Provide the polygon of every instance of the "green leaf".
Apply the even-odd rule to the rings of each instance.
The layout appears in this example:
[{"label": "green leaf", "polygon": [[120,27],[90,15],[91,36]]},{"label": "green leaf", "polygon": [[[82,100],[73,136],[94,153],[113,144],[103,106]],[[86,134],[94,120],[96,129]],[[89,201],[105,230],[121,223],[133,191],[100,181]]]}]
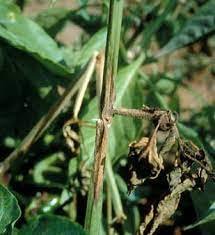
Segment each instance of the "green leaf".
[{"label": "green leaf", "polygon": [[83,46],[80,50],[76,51],[74,51],[70,48],[69,47],[65,48],[64,53],[64,57],[66,61],[67,64],[71,67],[83,67],[89,60],[96,51],[100,51],[105,48],[104,47],[106,39],[107,33],[105,27],[94,34]]},{"label": "green leaf", "polygon": [[75,24],[83,28],[86,32],[90,34],[94,33],[99,30],[98,29],[102,27],[102,24],[101,17],[98,15],[81,14],[84,12],[81,9],[73,10],[66,8],[60,8],[54,7],[56,8],[49,8],[42,11],[35,17],[35,21],[42,27],[53,37],[55,37],[58,32],[64,27],[67,21],[71,21]]},{"label": "green leaf", "polygon": [[192,192],[191,195],[197,215],[199,219],[199,220],[196,225],[196,223],[194,223],[195,226],[200,225],[201,230],[206,234],[210,235],[214,235],[214,222],[215,216],[214,211],[215,213],[214,207],[214,203],[215,199],[214,194],[215,190],[215,186],[213,181],[209,181],[206,186],[204,190],[204,192]]},{"label": "green leaf", "polygon": [[65,85],[65,82],[68,82],[68,79],[56,76],[41,65],[36,59],[25,53],[5,43],[2,43],[4,58],[4,65],[0,71],[0,107],[1,105],[0,114],[0,127],[1,131],[0,136],[0,142],[3,143],[6,137],[19,138],[23,138],[36,122],[47,110],[59,96],[56,91],[55,88],[57,84]]},{"label": "green leaf", "polygon": [[17,221],[21,214],[21,211],[18,204],[17,200],[13,194],[7,189],[1,185],[0,186],[0,234],[4,233],[7,229],[12,228],[16,221]]},{"label": "green leaf", "polygon": [[5,40],[10,44],[17,48],[27,52],[31,54],[32,56],[36,58],[48,68],[54,72],[61,75],[67,75],[70,73],[67,67],[63,65],[63,58],[61,50],[58,47],[56,43],[41,27],[31,20],[21,14],[20,10],[15,5],[3,0],[0,0],[0,37]]},{"label": "green leaf", "polygon": [[215,202],[213,202],[209,208],[207,214],[201,219],[195,223],[190,225],[185,228],[185,230],[191,229],[197,226],[207,223],[211,222],[215,220]]},{"label": "green leaf", "polygon": [[76,65],[78,66],[85,65],[90,58],[92,56],[93,52],[101,50],[101,48],[103,48],[105,44],[107,35],[107,31],[105,27],[94,34],[87,43],[83,46],[81,50],[77,55],[76,61],[77,61]]},{"label": "green leaf", "polygon": [[41,12],[35,17],[35,21],[42,27],[53,37],[55,37],[58,32],[63,28],[65,24],[68,19],[69,13],[71,11],[65,8],[49,8]]},{"label": "green leaf", "polygon": [[138,227],[140,223],[140,214],[137,206],[131,205],[133,206],[129,205],[126,208],[126,212],[127,218],[123,224],[124,235],[132,235],[137,233]]},{"label": "green leaf", "polygon": [[48,156],[44,159],[40,161],[34,166],[33,173],[33,177],[35,182],[39,184],[43,184],[47,185],[63,187],[63,186],[66,182],[66,177],[65,173],[66,173],[63,169],[63,163],[65,162],[65,158],[63,153],[61,152],[57,153],[55,153]]},{"label": "green leaf", "polygon": [[199,138],[198,133],[193,129],[187,126],[186,126],[182,123],[178,123],[178,128],[180,133],[184,138],[189,139],[196,143],[198,145],[202,147],[202,143]]},{"label": "green leaf", "polygon": [[[143,104],[143,100],[141,99],[142,91],[140,87],[137,79],[135,79],[135,75],[144,60],[144,56],[140,56],[136,61],[124,68],[120,70],[116,79],[116,99],[115,106],[117,107],[140,108]],[[115,116],[110,130],[110,134],[109,149],[110,156],[115,162],[121,156],[127,153],[129,143],[138,137],[139,132],[141,123],[140,120],[136,120],[130,117]]]},{"label": "green leaf", "polygon": [[64,217],[51,215],[41,215],[43,216],[38,216],[37,219],[36,219],[32,221],[21,229],[18,234],[21,235],[39,235],[37,234],[44,235],[86,235],[85,231],[83,229],[79,224],[72,222]]},{"label": "green leaf", "polygon": [[195,42],[203,37],[207,36],[215,31],[215,1],[211,0],[212,1],[209,1],[200,8],[193,17],[192,17],[186,22],[184,27],[182,28],[180,32],[177,32],[175,36],[167,43],[155,57],[159,57],[183,47]]},{"label": "green leaf", "polygon": [[168,15],[173,9],[176,5],[177,0],[169,0],[167,3],[167,4],[161,15],[160,15],[154,20],[149,24],[143,32],[144,38],[143,44],[144,48],[147,48],[150,42],[150,40],[153,35],[160,27],[165,20]]}]

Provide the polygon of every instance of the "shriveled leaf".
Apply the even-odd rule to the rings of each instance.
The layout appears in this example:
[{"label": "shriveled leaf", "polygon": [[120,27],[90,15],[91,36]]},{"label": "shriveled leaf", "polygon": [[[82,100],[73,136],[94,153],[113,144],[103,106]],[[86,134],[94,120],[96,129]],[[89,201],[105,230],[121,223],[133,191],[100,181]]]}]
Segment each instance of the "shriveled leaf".
[{"label": "shriveled leaf", "polygon": [[37,234],[44,235],[86,235],[85,231],[83,229],[79,224],[72,222],[64,217],[57,216],[51,215],[43,215],[38,217],[36,217],[38,218],[32,221],[27,225],[20,229],[19,233],[17,234],[22,235],[39,235]]},{"label": "shriveled leaf", "polygon": [[161,200],[158,204],[156,208],[155,209],[153,205],[147,215],[146,214],[145,221],[141,224],[140,229],[140,235],[143,235],[149,224],[151,224],[150,229],[147,235],[153,235],[159,226],[172,216],[175,212],[178,206],[181,196],[181,195],[184,191],[191,190],[195,184],[189,179],[187,179],[182,182],[181,183],[176,185],[174,189]]},{"label": "shriveled leaf", "polygon": [[21,14],[21,13],[17,6],[6,1],[0,0],[0,37],[5,40],[10,44],[17,48],[27,52],[37,59],[54,72],[61,75],[68,75],[69,71],[67,67],[63,65],[63,57],[61,51],[58,47],[54,40],[38,25],[34,22]]},{"label": "shriveled leaf", "polygon": [[0,234],[4,233],[7,229],[12,228],[16,221],[17,221],[21,214],[21,211],[18,204],[17,200],[13,194],[7,189],[1,185],[0,186]]},{"label": "shriveled leaf", "polygon": [[212,33],[214,33],[215,29],[215,2],[212,0],[210,0],[199,9],[194,16],[193,16],[187,21],[182,29],[178,32],[176,34],[161,50],[157,55],[157,57],[159,57],[183,47],[195,42],[203,37],[204,37]]},{"label": "shriveled leaf", "polygon": [[143,157],[146,158],[149,163],[149,164],[153,166],[153,170],[158,173],[162,169],[164,168],[163,163],[163,159],[159,157],[157,147],[157,137],[155,132],[152,137],[150,139],[147,144],[147,148],[145,149]]}]

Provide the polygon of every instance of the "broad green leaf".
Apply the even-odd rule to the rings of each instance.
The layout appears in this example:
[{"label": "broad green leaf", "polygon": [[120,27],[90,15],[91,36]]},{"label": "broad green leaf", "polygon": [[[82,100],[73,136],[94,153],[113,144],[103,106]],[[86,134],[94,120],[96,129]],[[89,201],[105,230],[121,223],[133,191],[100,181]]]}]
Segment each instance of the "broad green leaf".
[{"label": "broad green leaf", "polygon": [[106,28],[103,28],[93,35],[87,43],[82,47],[81,51],[77,54],[77,58],[75,58],[77,62],[76,63],[77,66],[81,66],[85,64],[90,58],[95,51],[97,51],[102,50],[100,49],[104,47],[106,41],[107,33]]},{"label": "broad green leaf", "polygon": [[[142,63],[145,57],[140,56],[136,61],[124,68],[120,70],[117,76],[116,85],[116,99],[115,106],[117,107],[138,108],[142,107],[143,103],[143,99],[141,99],[142,95],[142,91],[139,84],[137,79],[135,79],[135,75]],[[139,131],[140,129],[141,121],[130,117],[115,116],[110,130],[110,134],[109,149],[110,156],[115,162],[121,155],[127,154],[128,148],[128,144],[135,139],[138,138]]]},{"label": "broad green leaf", "polygon": [[8,43],[17,48],[27,52],[37,59],[54,72],[61,75],[68,75],[69,71],[67,67],[63,65],[63,58],[61,50],[58,47],[56,43],[41,27],[31,20],[21,14],[21,13],[17,6],[6,1],[0,0],[0,37],[8,42]]},{"label": "broad green leaf", "polygon": [[64,82],[68,80],[56,76],[45,68],[38,61],[27,54],[5,43],[2,43],[4,59],[4,65],[0,71],[0,107],[1,105],[0,114],[0,127],[1,131],[0,136],[0,142],[4,141],[2,138],[10,137],[15,138],[23,138],[25,135],[32,127],[35,123],[47,110],[53,102],[58,96],[55,89],[56,85],[59,84],[65,85]]},{"label": "broad green leaf", "polygon": [[0,234],[4,233],[6,230],[12,228],[16,221],[17,221],[21,214],[21,210],[20,209],[17,200],[13,194],[7,189],[1,185],[0,186]]},{"label": "broad green leaf", "polygon": [[195,42],[203,37],[204,37],[212,33],[214,33],[215,29],[215,2],[214,0],[210,0],[199,9],[194,16],[191,17],[185,24],[181,31],[177,32],[175,36],[167,43],[155,57],[159,57],[183,47]]},{"label": "broad green leaf", "polygon": [[27,225],[22,228],[21,229],[18,234],[21,235],[39,235],[37,234],[44,235],[86,235],[85,231],[83,229],[79,224],[72,222],[68,219],[64,217],[51,215],[41,215],[43,216],[38,216],[37,219],[33,220]]},{"label": "broad green leaf", "polygon": [[64,56],[67,63],[70,67],[76,67],[74,66],[80,67],[84,66],[89,60],[95,52],[98,52],[105,49],[104,48],[107,34],[105,27],[94,34],[79,51],[73,51],[69,48],[65,48]]},{"label": "broad green leaf", "polygon": [[67,21],[70,21],[81,27],[87,32],[90,34],[94,33],[103,26],[102,25],[101,17],[98,15],[81,14],[84,12],[81,9],[73,10],[66,8],[59,8],[55,7],[53,8],[49,8],[42,11],[35,17],[35,21],[42,27],[53,37],[55,37],[58,32],[62,29]]},{"label": "broad green leaf", "polygon": [[209,181],[206,186],[204,192],[198,192],[196,191],[191,193],[191,195],[197,215],[199,219],[199,224],[198,224],[195,226],[200,225],[200,227],[205,233],[206,234],[210,235],[214,235],[214,222],[215,216],[214,211],[215,213],[214,206],[215,195],[214,194],[215,190],[215,186],[213,181]]},{"label": "broad green leaf", "polygon": [[69,13],[71,11],[65,8],[49,8],[41,12],[35,17],[35,21],[42,27],[53,37],[63,28],[65,24],[68,19]]},{"label": "broad green leaf", "polygon": [[213,202],[209,208],[209,209],[206,215],[201,219],[195,223],[190,225],[185,228],[185,230],[191,229],[197,226],[207,223],[214,221],[215,221],[215,202]]}]

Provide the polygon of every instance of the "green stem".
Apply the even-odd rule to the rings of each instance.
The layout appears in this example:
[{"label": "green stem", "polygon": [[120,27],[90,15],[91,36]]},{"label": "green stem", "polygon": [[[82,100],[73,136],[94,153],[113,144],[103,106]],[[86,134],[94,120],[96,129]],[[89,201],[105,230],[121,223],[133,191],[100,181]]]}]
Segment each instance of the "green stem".
[{"label": "green stem", "polygon": [[121,200],[118,188],[116,182],[114,174],[112,167],[112,165],[111,160],[109,156],[107,156],[106,163],[106,179],[109,187],[111,191],[111,193],[113,200],[113,205],[115,213],[117,218],[115,219],[119,222],[123,222],[123,221],[126,217],[123,211],[122,203]]},{"label": "green stem", "polygon": [[108,235],[112,235],[113,233],[113,229],[111,225],[112,219],[112,200],[110,186],[108,182],[107,181],[106,188],[106,192],[107,196],[105,197],[107,197],[106,202],[107,200],[107,233]]},{"label": "green stem", "polygon": [[114,80],[117,73],[118,59],[120,36],[122,18],[123,6],[123,0],[110,0],[108,30],[106,45],[105,62],[104,70],[103,83],[101,94],[101,98],[100,105],[101,108],[100,113],[100,118],[97,124],[95,147],[94,160],[94,169],[92,172],[90,188],[88,195],[87,208],[85,220],[85,228],[89,235],[99,235],[100,231],[102,216],[103,188],[104,167],[106,160],[106,152],[108,144],[108,127],[111,123],[113,105],[115,96],[114,91]]}]

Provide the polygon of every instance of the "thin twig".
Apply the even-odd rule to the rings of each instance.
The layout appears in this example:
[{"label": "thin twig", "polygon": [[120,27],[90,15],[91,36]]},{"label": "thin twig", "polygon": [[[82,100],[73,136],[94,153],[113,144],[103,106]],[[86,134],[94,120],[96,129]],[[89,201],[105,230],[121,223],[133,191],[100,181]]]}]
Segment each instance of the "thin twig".
[{"label": "thin twig", "polygon": [[79,91],[75,102],[74,109],[74,113],[73,115],[74,119],[77,119],[79,113],[83,100],[84,96],[90,80],[93,74],[95,67],[96,61],[97,55],[98,57],[98,52],[95,52],[92,59],[91,60],[85,74],[87,74],[86,75],[79,89]]},{"label": "thin twig", "polygon": [[96,69],[96,89],[98,100],[99,108],[100,110],[101,94],[103,84],[103,80],[104,64],[104,60],[105,60],[104,56],[104,52],[103,51],[97,56]]},{"label": "thin twig", "polygon": [[137,109],[119,108],[116,108],[112,110],[114,116],[115,115],[119,115],[133,117],[143,119],[148,119],[150,120],[156,117],[158,117],[166,113],[168,111],[162,110],[157,111],[156,109],[151,109],[147,108]]}]

